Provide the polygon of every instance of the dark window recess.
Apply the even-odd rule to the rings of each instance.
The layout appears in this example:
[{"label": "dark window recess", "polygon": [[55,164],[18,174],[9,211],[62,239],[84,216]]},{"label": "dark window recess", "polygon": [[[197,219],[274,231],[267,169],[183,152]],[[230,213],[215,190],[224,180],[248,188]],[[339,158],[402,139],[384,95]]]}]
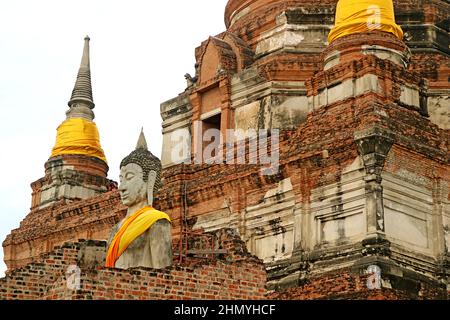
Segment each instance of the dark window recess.
[{"label": "dark window recess", "polygon": [[203,142],[203,148],[204,152],[208,147],[208,150],[214,150],[210,153],[206,152],[204,161],[209,158],[213,158],[217,156],[217,150],[220,143],[220,138],[216,137],[217,136],[211,137],[213,132],[211,129],[215,129],[215,133],[216,132],[220,132],[221,128],[221,114],[216,114],[218,115],[213,116],[202,121],[203,137],[202,136]]}]

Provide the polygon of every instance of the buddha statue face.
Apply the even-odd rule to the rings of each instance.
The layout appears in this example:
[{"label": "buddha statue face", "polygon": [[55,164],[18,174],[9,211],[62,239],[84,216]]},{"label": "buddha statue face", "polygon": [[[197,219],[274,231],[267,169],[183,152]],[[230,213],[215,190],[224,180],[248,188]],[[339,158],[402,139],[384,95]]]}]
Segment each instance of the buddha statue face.
[{"label": "buddha statue face", "polygon": [[129,163],[121,168],[120,177],[119,175],[120,180],[119,193],[123,204],[128,207],[138,207],[135,209],[149,205],[152,205],[153,199],[153,193],[156,177],[156,171],[149,171],[147,181],[144,180],[144,171],[140,165],[133,163]]},{"label": "buddha statue face", "polygon": [[120,167],[120,181],[119,192],[123,204],[128,207],[129,213],[147,206],[153,206],[153,197],[161,187],[161,172],[162,170],[161,161],[148,150],[143,132],[142,131],[135,150],[122,160]]}]

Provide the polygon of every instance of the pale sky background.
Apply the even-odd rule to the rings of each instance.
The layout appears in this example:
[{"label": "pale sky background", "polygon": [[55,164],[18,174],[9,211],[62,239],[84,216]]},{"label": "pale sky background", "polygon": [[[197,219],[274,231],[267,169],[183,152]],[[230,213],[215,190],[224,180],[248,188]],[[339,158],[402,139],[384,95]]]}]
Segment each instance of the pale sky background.
[{"label": "pale sky background", "polygon": [[[182,0],[166,1],[144,0],[0,0],[0,166],[2,178],[0,184],[0,239],[2,243],[12,229],[18,228],[21,221],[29,212],[31,201],[31,183],[44,176],[44,164],[48,159],[55,141],[57,127],[64,120],[81,59],[85,34],[90,36],[92,82],[95,107],[94,111],[102,145],[110,167],[109,178],[118,181],[119,166],[121,159],[134,149],[140,130],[143,125],[149,147],[154,154],[160,157],[162,145],[160,104],[184,91],[186,83],[183,75],[187,72],[194,74],[194,50],[204,40],[225,30],[224,11],[227,0]],[[0,253],[0,277],[4,276],[3,249]]]}]

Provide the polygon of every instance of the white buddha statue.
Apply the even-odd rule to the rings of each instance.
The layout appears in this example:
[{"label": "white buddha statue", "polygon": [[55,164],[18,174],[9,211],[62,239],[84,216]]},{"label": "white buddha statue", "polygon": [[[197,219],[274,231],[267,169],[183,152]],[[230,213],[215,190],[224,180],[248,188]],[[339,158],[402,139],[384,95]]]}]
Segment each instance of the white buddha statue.
[{"label": "white buddha statue", "polygon": [[121,162],[119,193],[123,204],[128,207],[127,214],[125,218],[113,228],[110,235],[108,252],[105,266],[126,269],[136,267],[146,267],[160,269],[172,265],[172,246],[171,223],[168,215],[157,210],[152,207],[154,195],[161,186],[161,161],[148,150],[143,132],[142,132],[135,150]]}]

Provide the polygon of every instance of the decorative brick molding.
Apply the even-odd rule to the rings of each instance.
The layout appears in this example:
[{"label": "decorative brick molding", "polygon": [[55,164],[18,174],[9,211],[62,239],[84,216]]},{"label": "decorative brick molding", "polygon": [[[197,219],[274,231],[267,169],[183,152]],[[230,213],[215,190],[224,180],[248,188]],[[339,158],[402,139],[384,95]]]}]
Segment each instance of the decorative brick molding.
[{"label": "decorative brick molding", "polygon": [[338,272],[323,275],[308,280],[305,284],[282,291],[268,293],[268,298],[276,300],[412,300],[448,300],[448,295],[445,286],[434,285],[424,282],[420,283],[416,283],[393,277],[390,278],[389,285],[376,289],[372,289],[367,285],[372,275],[361,273],[356,273],[345,269]]}]

